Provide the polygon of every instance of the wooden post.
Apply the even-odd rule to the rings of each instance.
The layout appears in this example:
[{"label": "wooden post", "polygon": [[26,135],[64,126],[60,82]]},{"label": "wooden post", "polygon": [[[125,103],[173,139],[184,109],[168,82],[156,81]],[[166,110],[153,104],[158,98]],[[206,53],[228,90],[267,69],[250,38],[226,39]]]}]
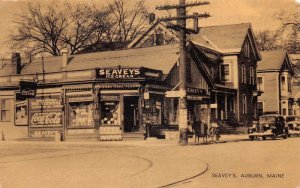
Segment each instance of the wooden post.
[{"label": "wooden post", "polygon": [[[186,91],[186,72],[187,56],[186,35],[185,31],[180,29],[179,33],[180,43],[180,55],[179,76],[179,81],[180,79],[181,83],[179,86],[179,90]],[[182,145],[186,145],[188,142],[188,123],[187,100],[186,96],[179,98],[179,126],[180,138],[179,143]],[[179,7],[177,10],[177,17],[185,17],[186,15],[186,8],[184,7],[185,3],[185,0],[179,0]],[[178,19],[177,22],[178,26],[183,27],[181,28],[186,28],[186,19]]]}]

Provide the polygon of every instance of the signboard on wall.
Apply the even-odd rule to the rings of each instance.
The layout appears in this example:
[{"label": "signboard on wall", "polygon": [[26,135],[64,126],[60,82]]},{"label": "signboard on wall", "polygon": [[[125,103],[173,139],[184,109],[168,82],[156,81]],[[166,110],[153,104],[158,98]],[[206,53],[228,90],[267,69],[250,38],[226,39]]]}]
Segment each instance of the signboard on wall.
[{"label": "signboard on wall", "polygon": [[97,70],[97,74],[98,78],[115,79],[124,79],[137,78],[141,77],[141,69],[139,68],[123,68],[119,67],[121,68],[105,68]]},{"label": "signboard on wall", "polygon": [[39,96],[33,99],[29,99],[29,125],[30,131],[29,129],[30,134],[34,134],[35,131],[44,128],[45,131],[49,131],[60,130],[60,132],[62,132],[63,124],[63,114],[61,100],[60,95],[46,95],[42,96]]},{"label": "signboard on wall", "polygon": [[208,95],[207,91],[204,89],[197,88],[191,87],[187,87],[187,94],[196,95],[197,95],[201,96]]},{"label": "signboard on wall", "polygon": [[62,108],[62,106],[60,96],[50,96],[45,97],[40,97],[33,99],[30,100],[30,109],[33,110],[37,110],[44,109],[42,110],[53,109],[57,109]]},{"label": "signboard on wall", "polygon": [[36,82],[30,81],[21,81],[19,82],[20,90],[20,94],[25,97],[28,98],[34,98],[36,96],[37,84]]},{"label": "signboard on wall", "polygon": [[62,113],[62,111],[55,111],[51,112],[36,112],[30,113],[30,126],[33,128],[52,127],[62,127],[63,118]]},{"label": "signboard on wall", "polygon": [[140,78],[159,79],[161,78],[163,74],[162,71],[158,70],[141,67],[137,68],[131,67],[133,68],[123,67],[119,67],[113,68],[105,68],[97,69],[96,71],[97,78],[106,79],[127,79]]}]

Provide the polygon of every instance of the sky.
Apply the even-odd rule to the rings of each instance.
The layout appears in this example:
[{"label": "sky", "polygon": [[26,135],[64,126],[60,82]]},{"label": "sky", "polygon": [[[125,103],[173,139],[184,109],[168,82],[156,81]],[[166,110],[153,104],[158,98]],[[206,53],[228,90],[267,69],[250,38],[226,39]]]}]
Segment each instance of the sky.
[{"label": "sky", "polygon": [[[298,9],[300,12],[300,0],[209,0],[210,4],[208,5],[202,6],[195,8],[188,9],[189,13],[197,12],[201,13],[208,12],[212,17],[205,19],[201,19],[199,23],[201,26],[222,25],[242,23],[251,23],[254,31],[267,30],[265,29],[275,30],[280,26],[280,22],[274,18],[275,14],[283,10],[289,12],[294,12]],[[9,58],[12,51],[6,44],[10,34],[15,32],[13,21],[16,19],[17,15],[22,13],[22,11],[26,9],[28,2],[35,2],[39,1],[44,3],[51,0],[0,0],[0,58]],[[155,10],[156,5],[173,4],[178,3],[178,0],[145,0],[149,12],[155,13],[158,17],[162,15],[162,11]],[[110,0],[69,0],[70,2],[75,3],[80,1],[86,3],[93,3],[100,6],[107,4]],[[129,5],[133,5],[138,0],[125,0]],[[186,2],[195,2],[192,0],[186,0]]]}]

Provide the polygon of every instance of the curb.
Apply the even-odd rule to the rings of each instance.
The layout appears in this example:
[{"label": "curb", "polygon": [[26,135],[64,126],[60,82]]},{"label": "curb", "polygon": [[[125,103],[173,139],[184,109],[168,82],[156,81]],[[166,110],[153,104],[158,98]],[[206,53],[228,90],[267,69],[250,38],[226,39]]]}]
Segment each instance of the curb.
[{"label": "curb", "polygon": [[159,188],[163,188],[176,185],[177,184],[182,183],[186,181],[197,177],[200,176],[205,173],[208,169],[208,164],[205,162],[201,161],[203,164],[204,162],[205,167],[206,168],[197,174],[193,176],[180,180],[164,185],[157,187]]}]

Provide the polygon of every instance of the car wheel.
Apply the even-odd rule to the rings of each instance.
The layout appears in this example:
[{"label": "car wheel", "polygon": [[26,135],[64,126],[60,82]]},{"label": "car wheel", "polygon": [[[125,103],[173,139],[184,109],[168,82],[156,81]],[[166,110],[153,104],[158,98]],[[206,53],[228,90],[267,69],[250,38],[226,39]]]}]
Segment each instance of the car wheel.
[{"label": "car wheel", "polygon": [[253,141],[254,140],[254,136],[249,136],[250,141]]},{"label": "car wheel", "polygon": [[274,135],[276,134],[272,135],[272,139],[275,140],[276,139],[276,135]]},{"label": "car wheel", "polygon": [[262,140],[266,140],[266,136],[262,136]]},{"label": "car wheel", "polygon": [[285,135],[284,134],[283,139],[287,139],[288,135]]}]

